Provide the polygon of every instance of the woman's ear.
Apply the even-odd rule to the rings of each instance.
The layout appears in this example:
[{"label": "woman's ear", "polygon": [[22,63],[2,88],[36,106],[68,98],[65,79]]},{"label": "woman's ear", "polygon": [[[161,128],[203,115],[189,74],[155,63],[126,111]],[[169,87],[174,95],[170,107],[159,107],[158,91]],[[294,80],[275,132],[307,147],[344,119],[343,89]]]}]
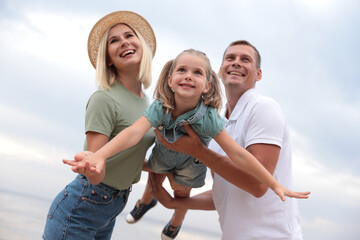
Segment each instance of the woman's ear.
[{"label": "woman's ear", "polygon": [[110,58],[108,57],[107,56],[106,63],[106,65],[109,69],[113,64]]},{"label": "woman's ear", "polygon": [[172,83],[171,75],[169,75],[168,78],[168,84],[170,87],[171,88],[172,87],[171,83]]}]

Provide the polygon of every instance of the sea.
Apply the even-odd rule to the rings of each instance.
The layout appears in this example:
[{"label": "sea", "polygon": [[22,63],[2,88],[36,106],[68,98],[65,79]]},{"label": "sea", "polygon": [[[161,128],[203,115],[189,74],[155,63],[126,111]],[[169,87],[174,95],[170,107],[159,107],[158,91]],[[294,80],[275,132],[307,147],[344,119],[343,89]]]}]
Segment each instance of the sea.
[{"label": "sea", "polygon": [[[35,240],[42,239],[42,234],[46,219],[47,214],[52,198],[45,198],[36,196],[36,193],[32,194],[18,192],[15,190],[10,190],[0,189],[0,240]],[[131,239],[132,240],[156,240],[160,239],[160,235],[163,228],[172,216],[172,210],[166,209],[159,204],[153,209],[139,222],[135,224],[127,224],[125,220],[127,213],[131,210],[135,203],[141,192],[137,195],[133,196],[130,195],[128,203],[123,212],[117,218],[117,222],[113,234],[112,239],[117,240]],[[176,240],[215,240],[221,238],[220,230],[217,219],[217,215],[215,211],[189,211],[187,214],[181,230]],[[81,240],[81,235],[78,239]]]}]

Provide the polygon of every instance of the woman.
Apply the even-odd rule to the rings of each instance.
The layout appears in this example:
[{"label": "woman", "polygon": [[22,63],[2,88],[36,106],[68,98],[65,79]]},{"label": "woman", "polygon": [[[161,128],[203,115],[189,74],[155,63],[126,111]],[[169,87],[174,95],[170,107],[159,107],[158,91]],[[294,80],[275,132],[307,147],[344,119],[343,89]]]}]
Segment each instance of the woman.
[{"label": "woman", "polygon": [[[147,87],[151,84],[151,62],[156,50],[156,40],[153,30],[147,21],[138,14],[127,11],[118,11],[106,15],[96,23],[90,33],[88,41],[88,50],[90,61],[96,69],[96,75],[99,88],[90,98],[86,107],[85,130],[86,135],[85,150],[95,152],[140,117],[149,104],[149,100],[143,93],[142,86]],[[149,131],[137,145],[106,160],[106,168],[101,174],[105,176],[102,182],[97,179],[99,175],[87,178],[78,171],[79,175],[54,199],[49,211],[44,232],[43,239],[79,239],[80,235],[82,239],[110,239],[115,223],[116,217],[125,207],[132,184],[139,181],[144,160],[147,149],[153,144],[154,136],[153,131]]]}]

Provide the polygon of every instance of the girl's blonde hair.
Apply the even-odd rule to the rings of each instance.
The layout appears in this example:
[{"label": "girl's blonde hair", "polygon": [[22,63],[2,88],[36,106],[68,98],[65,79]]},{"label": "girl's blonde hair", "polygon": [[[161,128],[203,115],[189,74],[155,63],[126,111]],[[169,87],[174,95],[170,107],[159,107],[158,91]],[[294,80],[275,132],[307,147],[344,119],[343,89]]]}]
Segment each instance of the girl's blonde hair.
[{"label": "girl's blonde hair", "polygon": [[[107,67],[107,41],[110,29],[118,24],[116,24],[107,30],[104,35],[100,42],[98,51],[96,67],[96,80],[99,85],[101,89],[109,89],[117,80],[117,73],[114,66]],[[145,89],[151,85],[152,75],[151,73],[152,59],[153,58],[151,49],[147,44],[143,37],[138,31],[131,27],[126,24],[124,24],[134,31],[140,42],[142,44],[143,52],[139,68],[138,80],[142,83]],[[120,24],[124,23],[119,23]]]},{"label": "girl's blonde hair", "polygon": [[179,57],[185,54],[193,55],[198,56],[203,59],[206,63],[206,78],[210,83],[210,87],[208,92],[202,95],[201,100],[204,104],[214,108],[218,111],[221,109],[222,105],[220,84],[216,73],[212,70],[210,62],[206,54],[198,50],[191,49],[187,49],[182,52],[173,60],[168,61],[163,68],[160,74],[154,94],[154,98],[162,102],[162,104],[166,109],[166,113],[174,109],[174,105],[175,101],[174,94],[168,83],[168,77],[171,75]]}]

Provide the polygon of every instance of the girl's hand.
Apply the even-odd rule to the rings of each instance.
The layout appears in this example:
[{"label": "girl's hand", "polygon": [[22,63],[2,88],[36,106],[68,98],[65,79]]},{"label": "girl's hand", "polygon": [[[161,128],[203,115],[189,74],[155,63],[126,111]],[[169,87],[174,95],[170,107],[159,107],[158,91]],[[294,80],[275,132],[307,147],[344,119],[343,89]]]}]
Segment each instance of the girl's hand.
[{"label": "girl's hand", "polygon": [[91,168],[89,162],[86,162],[88,156],[94,155],[92,154],[94,153],[87,151],[83,151],[85,152],[81,152],[77,153],[74,157],[74,160],[69,160],[63,159],[63,163],[68,165],[72,166],[72,169],[74,172],[82,174],[85,170],[85,169],[89,171],[91,170],[92,172],[97,169],[94,167]]},{"label": "girl's hand", "polygon": [[81,174],[87,177],[91,183],[96,185],[100,183],[104,179],[105,175],[105,168],[106,164],[105,160],[100,159],[96,157],[97,156],[93,153],[88,151],[83,151],[85,152],[80,152],[75,155],[74,160],[69,160],[63,159],[63,163],[72,166],[72,171],[76,173]]},{"label": "girl's hand", "polygon": [[279,196],[282,201],[285,201],[285,196],[295,198],[302,199],[306,199],[310,197],[308,195],[310,194],[309,190],[308,192],[295,192],[290,190],[283,186],[279,184],[280,185],[274,188],[274,192]]}]

